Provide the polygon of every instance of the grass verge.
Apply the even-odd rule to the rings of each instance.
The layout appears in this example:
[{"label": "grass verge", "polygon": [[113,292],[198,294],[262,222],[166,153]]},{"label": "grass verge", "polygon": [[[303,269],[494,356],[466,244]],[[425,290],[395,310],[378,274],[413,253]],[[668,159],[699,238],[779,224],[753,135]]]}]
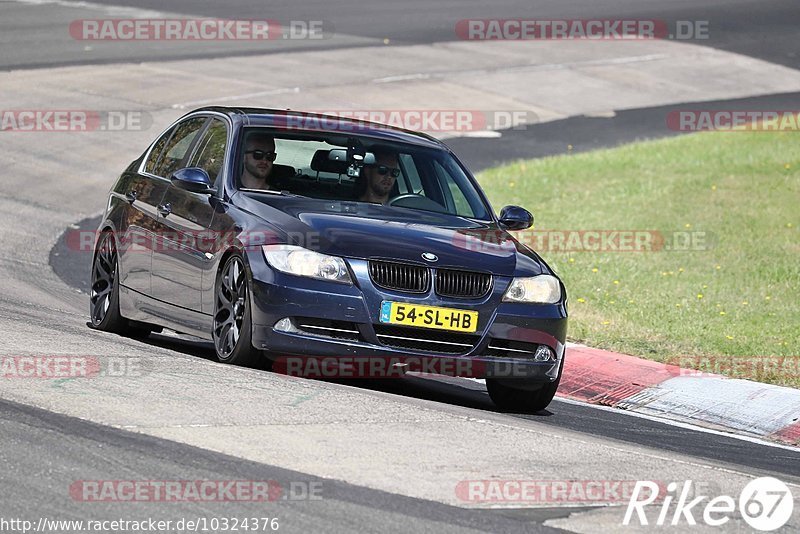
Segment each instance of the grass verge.
[{"label": "grass verge", "polygon": [[[517,162],[485,171],[477,177],[495,206],[519,204],[535,213],[535,230],[519,233],[520,239],[534,247],[564,280],[569,295],[570,339],[589,345],[712,372],[800,388],[800,136],[800,132],[712,132],[632,144],[613,149]],[[613,251],[613,238],[606,242],[582,231],[599,231],[608,238],[616,231],[636,231],[644,251]]]}]

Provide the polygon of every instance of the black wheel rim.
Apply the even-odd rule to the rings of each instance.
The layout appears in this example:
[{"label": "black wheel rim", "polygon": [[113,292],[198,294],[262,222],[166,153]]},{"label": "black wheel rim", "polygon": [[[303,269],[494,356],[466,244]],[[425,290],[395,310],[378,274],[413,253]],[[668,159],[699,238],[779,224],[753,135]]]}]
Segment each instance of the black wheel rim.
[{"label": "black wheel rim", "polygon": [[117,252],[111,235],[105,234],[102,239],[95,255],[92,271],[92,280],[90,296],[90,307],[92,324],[97,326],[105,319],[109,311],[117,268]]},{"label": "black wheel rim", "polygon": [[240,337],[243,320],[247,304],[247,283],[243,264],[237,256],[228,261],[222,272],[216,292],[213,332],[214,340],[218,355],[223,359],[229,357],[236,347]]}]

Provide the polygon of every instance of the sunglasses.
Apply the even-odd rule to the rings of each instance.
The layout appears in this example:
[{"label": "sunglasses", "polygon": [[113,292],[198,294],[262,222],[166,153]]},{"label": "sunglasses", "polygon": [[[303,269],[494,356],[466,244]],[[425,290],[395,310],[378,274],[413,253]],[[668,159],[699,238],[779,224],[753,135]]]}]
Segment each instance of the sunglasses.
[{"label": "sunglasses", "polygon": [[277,153],[273,151],[267,152],[260,150],[252,150],[250,151],[246,151],[245,154],[252,154],[253,159],[257,160],[261,160],[265,158],[269,161],[274,162],[277,156]]},{"label": "sunglasses", "polygon": [[399,177],[402,171],[398,168],[391,168],[384,165],[379,165],[374,167],[379,175],[384,176],[388,174],[386,173],[391,173],[391,176],[395,178]]}]

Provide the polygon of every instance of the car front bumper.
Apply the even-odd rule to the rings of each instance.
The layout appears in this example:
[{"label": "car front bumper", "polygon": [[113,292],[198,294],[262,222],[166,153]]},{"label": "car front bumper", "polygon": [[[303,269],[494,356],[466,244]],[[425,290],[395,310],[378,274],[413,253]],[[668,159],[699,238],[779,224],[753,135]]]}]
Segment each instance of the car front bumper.
[{"label": "car front bumper", "polygon": [[[565,304],[539,305],[500,302],[511,278],[497,277],[492,293],[484,300],[477,302],[442,299],[433,294],[412,296],[375,287],[355,264],[356,284],[349,285],[297,277],[275,272],[265,264],[253,273],[251,316],[253,325],[252,343],[255,348],[264,350],[291,374],[339,377],[364,377],[393,376],[406,371],[413,371],[481,378],[523,379],[528,382],[552,382],[558,379],[565,351],[567,316]],[[381,324],[379,318],[380,303],[385,300],[408,302],[479,311],[478,332],[465,336],[425,328],[403,327]],[[547,361],[536,361],[533,354],[540,345],[553,351]]]}]

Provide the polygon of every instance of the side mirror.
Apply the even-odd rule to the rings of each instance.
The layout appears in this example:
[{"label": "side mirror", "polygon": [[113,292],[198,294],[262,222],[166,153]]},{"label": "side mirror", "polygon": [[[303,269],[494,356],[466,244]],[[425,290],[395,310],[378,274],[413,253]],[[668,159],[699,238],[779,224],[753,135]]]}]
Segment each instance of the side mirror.
[{"label": "side mirror", "polygon": [[208,194],[216,193],[216,189],[212,187],[211,181],[209,175],[204,169],[197,167],[189,167],[175,171],[171,176],[171,180],[172,184],[181,189],[195,193]]},{"label": "side mirror", "polygon": [[499,222],[506,230],[522,230],[532,227],[534,220],[533,215],[528,211],[521,207],[512,205],[502,208],[499,218]]}]

